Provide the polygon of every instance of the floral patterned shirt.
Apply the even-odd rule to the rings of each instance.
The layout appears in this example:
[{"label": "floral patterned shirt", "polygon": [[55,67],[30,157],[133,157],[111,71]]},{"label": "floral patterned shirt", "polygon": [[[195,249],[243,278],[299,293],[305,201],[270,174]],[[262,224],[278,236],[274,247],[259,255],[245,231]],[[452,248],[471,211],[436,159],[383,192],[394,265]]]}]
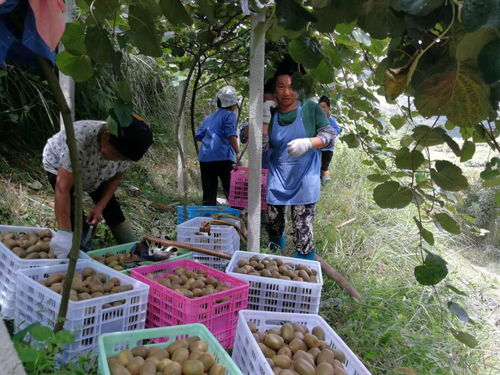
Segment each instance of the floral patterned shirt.
[{"label": "floral patterned shirt", "polygon": [[[75,135],[78,149],[78,153],[82,174],[83,191],[92,192],[96,190],[100,184],[114,177],[116,174],[124,171],[132,165],[132,161],[114,161],[106,160],[101,153],[98,137],[99,130],[105,122],[92,120],[82,120],[74,123]],[[43,151],[43,166],[46,171],[57,175],[60,166],[70,172],[73,171],[68,148],[66,142],[66,134],[65,130],[61,130],[49,139],[46,144]]]}]

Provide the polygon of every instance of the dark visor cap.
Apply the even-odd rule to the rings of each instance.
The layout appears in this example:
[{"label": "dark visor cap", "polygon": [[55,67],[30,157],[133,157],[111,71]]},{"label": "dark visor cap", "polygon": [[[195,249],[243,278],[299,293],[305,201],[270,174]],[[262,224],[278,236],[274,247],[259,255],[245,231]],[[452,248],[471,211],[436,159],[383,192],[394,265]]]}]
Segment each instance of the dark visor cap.
[{"label": "dark visor cap", "polygon": [[139,115],[132,115],[132,121],[129,126],[125,127],[119,126],[117,135],[111,135],[110,140],[111,144],[115,147],[117,151],[127,158],[135,162],[141,159],[152,144],[153,140],[151,129]]}]

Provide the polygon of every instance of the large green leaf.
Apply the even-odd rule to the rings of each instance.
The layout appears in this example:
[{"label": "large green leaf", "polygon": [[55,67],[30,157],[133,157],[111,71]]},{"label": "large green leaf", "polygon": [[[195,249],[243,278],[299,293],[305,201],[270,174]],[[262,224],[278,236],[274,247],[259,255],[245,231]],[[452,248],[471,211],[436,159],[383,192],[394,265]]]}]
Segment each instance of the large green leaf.
[{"label": "large green leaf", "polygon": [[373,38],[380,39],[384,39],[388,36],[395,37],[402,35],[404,28],[404,18],[395,12],[391,6],[392,0],[369,0],[363,4],[363,14],[359,20],[359,24],[362,29],[370,34]]},{"label": "large green leaf", "polygon": [[54,334],[50,328],[45,326],[39,325],[35,325],[30,329],[30,333],[31,337],[38,341],[45,341],[52,337]]},{"label": "large green leaf", "polygon": [[313,69],[317,67],[322,60],[321,47],[318,40],[315,38],[304,35],[292,41],[289,46],[289,52],[293,59],[298,63],[303,64],[306,68]]},{"label": "large green leaf", "polygon": [[467,293],[466,293],[452,285],[447,283],[446,286],[448,288],[454,292],[455,293],[463,296],[467,296]]},{"label": "large green leaf", "polygon": [[160,5],[163,13],[170,23],[177,26],[186,25],[191,25],[193,21],[188,13],[180,1],[181,0],[160,0]]},{"label": "large green leaf", "polygon": [[465,323],[469,322],[469,317],[467,313],[461,306],[454,302],[450,301],[447,304],[448,309],[455,315],[456,315],[458,319]]},{"label": "large green leaf", "polygon": [[92,77],[93,71],[90,58],[86,55],[75,56],[71,54],[67,51],[62,52],[57,54],[56,60],[56,64],[59,69],[65,74],[72,77],[77,82],[82,82],[87,80]]},{"label": "large green leaf", "polygon": [[102,19],[114,17],[118,11],[120,6],[120,0],[107,0],[105,1],[93,1],[92,3],[95,8],[93,13],[98,19]]},{"label": "large green leaf", "polygon": [[161,40],[156,28],[155,20],[158,15],[159,6],[145,0],[130,5],[129,10],[129,23],[131,31],[130,40],[139,50],[143,54],[154,57],[159,57],[162,55],[162,51],[160,43]]},{"label": "large green leaf", "polygon": [[452,330],[452,333],[456,339],[471,348],[475,348],[478,344],[478,342],[476,338],[470,334],[466,332],[460,331]]},{"label": "large green leaf", "polygon": [[315,8],[313,13],[317,18],[316,27],[321,32],[333,32],[338,24],[349,24],[357,19],[362,11],[362,4],[367,0],[330,0],[328,5],[320,8],[319,9]]},{"label": "large green leaf", "polygon": [[451,191],[457,191],[465,189],[468,187],[468,183],[466,177],[462,175],[462,170],[458,167],[451,163],[445,160],[438,160],[435,164],[435,170],[433,167],[431,170],[431,177],[434,182],[440,187],[446,190]]},{"label": "large green leaf", "polygon": [[496,40],[484,46],[480,53],[478,57],[478,64],[483,76],[486,83],[490,84],[500,80],[500,40]]},{"label": "large green leaf", "polygon": [[84,54],[86,50],[85,47],[84,38],[85,34],[83,25],[79,23],[67,23],[65,27],[64,33],[61,40],[64,46],[64,49],[74,55],[80,55]]},{"label": "large green leaf", "polygon": [[498,38],[494,30],[490,29],[480,29],[470,33],[465,33],[463,37],[458,42],[455,49],[455,56],[458,61],[470,61],[473,63],[475,63],[477,59],[480,52],[486,44]]},{"label": "large green leaf", "polygon": [[500,174],[500,158],[496,157],[493,157],[486,165],[484,170],[480,173],[480,177],[485,180],[489,180],[497,178]]},{"label": "large green leaf", "polygon": [[360,142],[357,136],[354,133],[350,133],[345,135],[340,138],[342,141],[346,142],[349,148],[355,148],[359,146],[360,144]]},{"label": "large green leaf", "polygon": [[333,70],[326,61],[325,59],[321,59],[321,61],[316,68],[312,69],[310,73],[315,80],[320,83],[326,84],[331,83],[334,79],[334,72]]},{"label": "large green leaf", "polygon": [[414,272],[416,278],[419,283],[423,285],[436,285],[445,278],[448,273],[447,265],[445,260],[439,256],[431,253],[428,253],[424,261],[424,264],[415,267]]},{"label": "large green leaf", "polygon": [[406,123],[406,119],[403,117],[399,115],[395,115],[391,117],[390,122],[394,127],[397,131],[398,130]]},{"label": "large green leaf", "polygon": [[114,51],[113,46],[107,35],[105,31],[99,27],[95,26],[88,29],[85,38],[85,44],[89,55],[94,61],[102,64],[107,63],[111,63],[112,61]]},{"label": "large green leaf", "polygon": [[491,108],[489,102],[490,88],[485,83],[477,70],[470,66],[461,66],[450,69],[443,73],[439,73],[428,76],[421,85],[417,87],[415,98],[415,105],[420,113],[424,116],[429,117],[437,115],[446,115],[450,121],[460,126],[473,126],[488,117]]},{"label": "large green leaf", "polygon": [[294,30],[298,30],[302,29],[310,22],[314,22],[317,20],[316,17],[300,5],[294,0],[277,0],[276,11],[276,15],[278,19],[280,25],[286,29]]},{"label": "large green leaf", "polygon": [[398,182],[392,181],[388,181],[379,185],[374,189],[373,196],[375,201],[380,207],[385,208],[402,208],[406,206],[411,202],[413,195],[411,190],[407,187],[401,186]]},{"label": "large green leaf", "polygon": [[482,28],[500,28],[500,0],[463,0],[462,17],[462,22],[466,30],[470,32]]},{"label": "large green leaf", "polygon": [[132,109],[131,104],[127,103],[124,103],[119,101],[115,105],[112,110],[114,113],[116,119],[121,127],[125,127],[129,126],[132,121]]},{"label": "large green leaf", "polygon": [[444,0],[394,0],[392,4],[394,8],[398,11],[402,11],[411,15],[426,16],[435,9],[441,6],[444,2]]},{"label": "large green leaf", "polygon": [[117,90],[119,94],[120,99],[125,103],[131,103],[133,98],[133,96],[129,85],[127,81],[125,80],[121,80],[116,83]]},{"label": "large green leaf", "polygon": [[433,234],[429,230],[425,229],[419,220],[415,217],[413,218],[419,230],[419,232],[422,237],[429,245],[433,246],[435,242]]},{"label": "large green leaf", "polygon": [[420,145],[426,147],[438,145],[444,143],[445,139],[446,131],[440,127],[434,128],[424,125],[420,125],[416,127],[415,126],[412,136],[415,141]]},{"label": "large green leaf", "polygon": [[403,147],[395,153],[396,158],[395,159],[395,163],[397,167],[401,169],[414,170],[418,169],[425,159],[423,155],[420,151],[414,150],[410,151],[407,147]]},{"label": "large green leaf", "polygon": [[455,140],[448,135],[446,134],[444,137],[444,139],[447,144],[456,156],[460,157],[461,153],[460,147],[455,141]]},{"label": "large green leaf", "polygon": [[445,213],[438,213],[434,215],[434,218],[441,227],[448,232],[454,234],[459,234],[461,233],[459,224],[452,218],[447,214]]},{"label": "large green leaf", "polygon": [[475,143],[471,141],[465,141],[462,147],[460,160],[461,162],[465,162],[471,159],[472,159],[473,156],[475,152]]}]

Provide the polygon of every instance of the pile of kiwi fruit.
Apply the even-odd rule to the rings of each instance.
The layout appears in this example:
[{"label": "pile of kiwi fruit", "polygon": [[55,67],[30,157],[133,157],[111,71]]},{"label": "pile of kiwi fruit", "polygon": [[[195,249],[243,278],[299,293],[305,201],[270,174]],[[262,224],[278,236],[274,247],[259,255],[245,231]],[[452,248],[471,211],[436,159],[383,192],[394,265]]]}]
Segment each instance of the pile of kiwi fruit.
[{"label": "pile of kiwi fruit", "polygon": [[[133,286],[129,284],[122,285],[120,280],[115,277],[110,278],[107,274],[97,273],[93,268],[87,267],[80,273],[75,272],[72,282],[70,296],[70,301],[81,301],[132,290]],[[63,285],[66,276],[65,272],[49,274],[47,278],[37,282],[62,295]],[[111,303],[106,303],[101,307],[108,308],[124,304],[125,300],[118,300]]]},{"label": "pile of kiwi fruit", "polygon": [[242,258],[238,260],[237,267],[232,270],[232,272],[242,274],[293,281],[317,283],[319,282],[317,271],[303,264],[296,264],[285,262],[280,258],[266,257],[262,258],[256,255],[249,258]]},{"label": "pile of kiwi fruit", "polygon": [[[207,276],[205,269],[198,269],[190,270],[184,267],[177,267],[173,273],[159,275],[147,274],[146,277],[159,283],[160,284],[189,298],[197,298],[228,290],[230,287],[225,283],[212,276]],[[223,302],[222,300],[216,302]]]},{"label": "pile of kiwi fruit", "polygon": [[332,348],[325,340],[325,331],[319,326],[314,327],[310,332],[308,328],[296,323],[285,323],[279,328],[273,328],[263,332],[259,331],[253,322],[249,320],[248,326],[275,375],[346,375],[345,365],[346,357],[342,351]]},{"label": "pile of kiwi fruit", "polygon": [[25,233],[4,232],[0,234],[0,241],[15,254],[22,259],[55,259],[56,257],[54,253],[50,248],[49,244],[52,237],[52,232],[48,229],[38,231],[32,231]]},{"label": "pile of kiwi fruit", "polygon": [[131,267],[125,267],[126,264],[137,263],[140,258],[136,255],[131,253],[119,254],[115,254],[107,251],[104,255],[90,254],[92,259],[101,263],[115,270],[120,271]]},{"label": "pile of kiwi fruit", "polygon": [[148,348],[144,346],[139,346],[129,350],[123,350],[116,356],[108,358],[108,364],[111,375],[222,375],[226,374],[226,368],[216,362],[216,358],[212,353],[208,352],[208,344],[197,336],[192,336],[185,339],[180,339],[173,342],[165,348],[155,346]]}]

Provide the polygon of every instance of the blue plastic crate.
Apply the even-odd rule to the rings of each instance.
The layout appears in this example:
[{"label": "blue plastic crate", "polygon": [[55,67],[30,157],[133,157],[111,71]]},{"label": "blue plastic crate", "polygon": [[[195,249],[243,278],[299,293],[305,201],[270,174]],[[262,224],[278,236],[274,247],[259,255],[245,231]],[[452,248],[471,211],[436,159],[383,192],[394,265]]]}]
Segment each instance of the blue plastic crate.
[{"label": "blue plastic crate", "polygon": [[183,206],[177,206],[177,224],[180,224],[187,220],[192,219],[196,217],[209,217],[216,214],[222,213],[234,216],[240,218],[240,210],[226,206],[187,206],[187,214],[188,218],[184,220],[184,211]]}]

